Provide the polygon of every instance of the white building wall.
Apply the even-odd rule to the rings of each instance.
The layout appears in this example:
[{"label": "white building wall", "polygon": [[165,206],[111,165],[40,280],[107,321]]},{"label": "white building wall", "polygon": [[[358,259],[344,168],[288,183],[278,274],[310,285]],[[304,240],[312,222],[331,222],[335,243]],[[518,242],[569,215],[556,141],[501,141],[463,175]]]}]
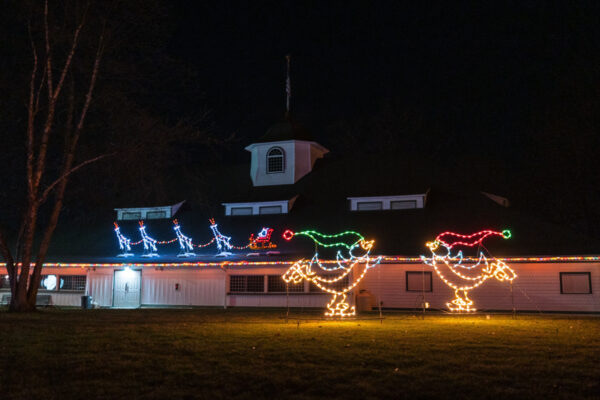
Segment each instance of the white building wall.
[{"label": "white building wall", "polygon": [[[285,293],[233,293],[229,292],[229,276],[234,275],[257,275],[261,276],[278,275],[282,275],[290,266],[282,266],[280,267],[266,267],[258,268],[254,267],[248,268],[232,268],[227,271],[227,306],[236,307],[288,307],[311,307],[324,308],[331,296],[325,293],[291,293],[287,297]],[[305,290],[309,287],[305,282]],[[265,290],[267,285],[265,280]]]},{"label": "white building wall", "polygon": [[[86,289],[86,294],[92,296],[92,303],[100,307],[111,307],[113,304],[113,286],[114,270],[111,268],[98,268],[95,270],[90,270],[88,274]],[[142,280],[143,278],[143,272],[142,274]]]},{"label": "white building wall", "polygon": [[296,141],[295,146],[295,156],[294,179],[294,183],[300,179],[307,174],[311,172],[313,164],[312,160],[311,147],[312,147],[310,142]]},{"label": "white building wall", "polygon": [[[254,186],[261,186],[293,184],[307,174],[311,172],[316,161],[324,156],[329,151],[316,142],[296,140],[288,140],[284,141],[259,143],[252,144],[245,149],[251,152],[251,158],[250,175]],[[267,165],[267,152],[274,147],[278,147],[284,150],[285,164],[285,168],[283,173],[267,173],[266,169]]]},{"label": "white building wall", "polygon": [[[514,280],[512,295],[510,284],[489,279],[479,287],[470,291],[470,296],[478,310],[511,310],[513,306],[519,311],[600,312],[600,263],[508,263],[519,276]],[[287,299],[285,294],[265,293],[248,294],[242,293],[229,293],[229,275],[281,275],[287,270],[286,266],[261,267],[249,266],[228,268],[226,272],[219,268],[171,268],[160,271],[153,268],[145,268],[142,272],[142,305],[196,306],[277,307],[311,307],[324,308],[331,295],[316,293],[291,293]],[[452,300],[454,293],[435,273],[432,268],[418,263],[410,264],[382,264],[369,271],[363,280],[353,292],[356,296],[361,288],[367,290],[373,295],[373,305],[382,300],[384,308],[420,308],[423,292],[407,292],[406,287],[406,271],[431,271],[433,291],[424,293],[424,300],[434,309],[446,309],[446,303]],[[58,306],[79,306],[83,294],[91,295],[95,304],[104,307],[112,307],[114,268],[103,268],[89,269],[61,267],[44,269],[44,274],[68,275],[87,275],[86,292],[46,291],[40,293],[52,295],[53,303]],[[589,272],[591,277],[592,294],[560,294],[560,272]],[[179,290],[175,290],[175,284],[179,284]],[[11,293],[3,289],[2,293]]]},{"label": "white building wall", "polygon": [[[600,312],[600,263],[509,263],[518,276],[514,281],[512,295],[509,283],[489,279],[479,287],[470,291],[469,296],[474,302],[474,306],[480,310],[511,310],[514,304],[515,310],[529,311]],[[407,292],[406,287],[406,271],[432,271],[432,280],[433,292],[424,292],[424,298],[431,308],[446,309],[446,303],[453,299],[454,291],[445,284],[430,267],[419,264],[385,264],[379,266],[367,275],[359,287],[367,290],[383,302],[383,308],[417,308],[421,306],[423,292]],[[591,272],[592,286],[592,294],[560,294],[560,272]]]},{"label": "white building wall", "polygon": [[286,307],[289,303],[289,307],[298,308],[324,308],[331,298],[331,294],[311,293],[304,294],[290,294],[288,299],[285,294],[228,294],[228,306],[237,307]]},{"label": "white building wall", "polygon": [[[285,185],[294,183],[295,150],[294,141],[283,141],[281,142],[275,142],[254,144],[251,150],[251,168],[250,173],[254,186]],[[278,147],[284,150],[284,172],[280,173],[267,173],[267,152],[274,147]]]},{"label": "white building wall", "polygon": [[[150,269],[142,272],[142,305],[219,306],[225,306],[226,275],[222,269],[184,269],[156,270]],[[178,283],[179,289],[175,290]]]},{"label": "white building wall", "polygon": [[[86,275],[86,290],[82,291],[52,290],[50,291],[42,289],[38,290],[38,295],[50,295],[51,297],[53,306],[58,306],[81,307],[81,296],[85,295],[88,293],[90,282],[90,271],[80,267],[62,267],[60,268],[44,268],[42,275],[55,275],[59,276],[76,275]],[[10,288],[0,290],[0,296],[5,294],[10,295]],[[6,270],[3,268],[0,269],[0,274],[6,274]]]}]

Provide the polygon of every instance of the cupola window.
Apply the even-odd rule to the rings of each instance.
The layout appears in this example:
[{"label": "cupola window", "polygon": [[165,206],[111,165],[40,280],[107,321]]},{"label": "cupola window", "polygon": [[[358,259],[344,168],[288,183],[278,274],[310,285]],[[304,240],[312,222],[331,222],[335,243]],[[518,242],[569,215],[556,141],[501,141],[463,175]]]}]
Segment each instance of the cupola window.
[{"label": "cupola window", "polygon": [[275,147],[269,150],[267,154],[267,173],[280,173],[284,172],[285,164],[283,148]]}]

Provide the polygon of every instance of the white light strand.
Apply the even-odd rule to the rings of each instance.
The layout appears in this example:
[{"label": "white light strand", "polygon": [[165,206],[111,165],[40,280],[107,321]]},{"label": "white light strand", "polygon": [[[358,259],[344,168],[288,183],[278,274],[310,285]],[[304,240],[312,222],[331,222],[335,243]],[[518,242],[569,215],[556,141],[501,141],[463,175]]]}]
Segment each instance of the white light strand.
[{"label": "white light strand", "polygon": [[139,230],[142,238],[144,249],[144,253],[141,257],[158,257],[157,249],[156,245],[157,241],[149,236],[146,232],[146,228],[144,225],[143,221],[139,221]]},{"label": "white light strand", "polygon": [[210,219],[211,226],[210,227],[214,235],[218,250],[218,252],[216,256],[221,257],[226,257],[232,255],[232,253],[226,250],[230,250],[234,247],[230,243],[231,237],[225,236],[220,233],[214,219]]},{"label": "white light strand", "polygon": [[[455,298],[446,304],[450,311],[469,312],[477,311],[473,306],[473,302],[468,296],[469,291],[478,287],[490,278],[496,278],[499,282],[507,281],[511,282],[518,276],[508,265],[499,259],[493,258],[488,263],[488,259],[481,251],[478,259],[474,264],[467,266],[463,264],[463,255],[461,250],[454,257],[451,253],[452,247],[456,245],[471,246],[481,243],[484,238],[493,234],[502,235],[502,233],[491,231],[484,231],[471,235],[461,235],[447,232],[443,235],[457,237],[463,240],[474,238],[472,243],[466,242],[459,242],[452,244],[439,240],[426,243],[432,254],[431,259],[421,255],[422,262],[433,267],[439,277],[450,287],[455,290]],[[462,281],[462,284],[458,284],[448,279],[445,274],[444,270],[448,270]],[[459,268],[474,273],[480,271],[476,276],[468,276],[456,269]],[[439,250],[443,250],[443,255],[439,255]]]},{"label": "white light strand", "polygon": [[174,226],[173,228],[176,234],[180,247],[180,252],[177,257],[191,257],[197,255],[193,251],[193,247],[192,238],[188,237],[181,232],[181,228],[179,225],[177,220],[173,220]]},{"label": "white light strand", "polygon": [[[323,235],[313,231],[309,231],[294,233],[288,230],[284,234],[284,238],[291,238],[296,235],[302,235],[310,237],[316,244],[326,247],[342,246],[348,248],[350,258],[345,259],[338,250],[334,267],[325,267],[320,261],[316,252],[310,261],[300,260],[293,264],[282,277],[285,282],[298,284],[305,280],[311,282],[323,291],[334,295],[327,305],[326,317],[348,317],[357,315],[355,306],[350,306],[347,302],[347,293],[353,289],[364,277],[369,269],[379,264],[382,258],[381,256],[373,260],[368,256],[375,241],[367,241],[355,232],[350,232],[359,236],[359,240],[349,245],[342,242],[328,244],[320,241],[324,239],[337,239],[348,232],[336,235]],[[354,275],[354,279],[345,287],[340,289],[335,286],[346,277],[350,278],[351,274],[360,265],[364,266],[359,276]],[[312,269],[314,265],[322,270],[328,271],[343,270],[338,275],[332,278],[325,278]],[[362,256],[358,257],[353,254],[353,250],[359,247],[367,252]]]},{"label": "white light strand", "polygon": [[115,229],[114,230],[118,239],[121,252],[122,253],[117,256],[120,257],[130,257],[134,255],[131,251],[131,240],[123,235],[120,231],[120,228],[116,222],[114,222]]}]

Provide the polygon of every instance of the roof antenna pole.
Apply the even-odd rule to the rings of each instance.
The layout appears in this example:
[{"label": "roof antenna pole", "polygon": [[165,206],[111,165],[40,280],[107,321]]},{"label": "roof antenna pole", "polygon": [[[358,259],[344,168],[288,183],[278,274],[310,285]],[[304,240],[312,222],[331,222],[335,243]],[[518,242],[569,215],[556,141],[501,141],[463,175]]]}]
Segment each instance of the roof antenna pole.
[{"label": "roof antenna pole", "polygon": [[291,55],[289,54],[285,56],[287,64],[287,68],[286,87],[286,118],[289,117],[290,111],[291,86],[290,71],[290,67]]}]

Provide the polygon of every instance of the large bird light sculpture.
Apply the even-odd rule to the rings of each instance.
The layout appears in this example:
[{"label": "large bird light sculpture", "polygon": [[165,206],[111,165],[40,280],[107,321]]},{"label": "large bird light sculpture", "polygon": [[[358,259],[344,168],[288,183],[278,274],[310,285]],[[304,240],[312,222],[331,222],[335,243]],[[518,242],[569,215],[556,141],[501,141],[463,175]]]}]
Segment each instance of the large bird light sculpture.
[{"label": "large bird light sculpture", "polygon": [[509,230],[500,231],[485,230],[469,235],[464,235],[451,232],[445,232],[438,235],[435,240],[426,244],[432,254],[431,259],[421,255],[422,262],[433,267],[439,277],[450,287],[455,291],[455,298],[447,304],[450,311],[469,312],[477,311],[468,295],[469,291],[478,287],[490,278],[494,278],[501,282],[507,281],[512,282],[517,276],[513,269],[502,261],[492,257],[486,257],[482,250],[474,263],[469,264],[464,261],[462,250],[452,254],[453,249],[463,246],[467,247],[480,246],[483,240],[490,236],[499,236],[507,240],[512,236]]},{"label": "large bird light sculpture", "polygon": [[311,282],[323,291],[331,294],[332,298],[328,304],[325,316],[334,317],[346,317],[356,315],[355,306],[350,306],[347,301],[347,295],[364,277],[369,269],[380,263],[381,257],[371,258],[370,253],[374,244],[374,240],[367,240],[359,233],[352,231],[347,231],[333,235],[327,235],[311,230],[295,232],[288,230],[283,233],[283,238],[289,241],[295,236],[306,236],[314,241],[316,251],[318,247],[329,248],[344,248],[346,254],[342,254],[343,249],[338,250],[335,262],[328,264],[320,262],[317,250],[311,260],[302,259],[294,263],[281,278],[287,283],[299,284],[305,280]]}]

